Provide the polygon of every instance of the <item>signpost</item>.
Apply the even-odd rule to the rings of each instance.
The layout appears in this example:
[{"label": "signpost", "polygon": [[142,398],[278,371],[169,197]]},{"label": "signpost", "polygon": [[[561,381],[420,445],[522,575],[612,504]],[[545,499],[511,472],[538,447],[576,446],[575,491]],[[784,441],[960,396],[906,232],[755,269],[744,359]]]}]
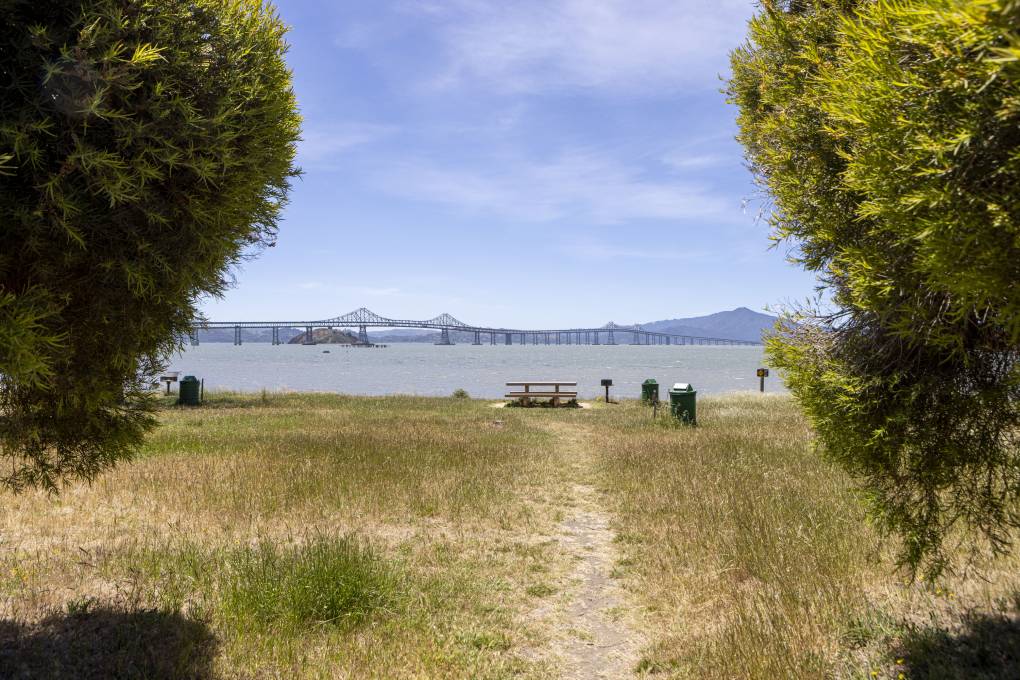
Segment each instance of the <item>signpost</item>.
[{"label": "signpost", "polygon": [[612,379],[602,379],[601,384],[605,389],[605,399],[607,404],[611,403],[610,402],[609,395],[609,389],[613,384]]},{"label": "signpost", "polygon": [[758,368],[757,371],[757,375],[760,379],[760,391],[763,392],[765,391],[765,378],[769,376],[769,368]]},{"label": "signpost", "polygon": [[170,394],[171,384],[178,381],[179,372],[168,372],[161,376],[160,380],[166,384],[166,394],[169,395]]}]

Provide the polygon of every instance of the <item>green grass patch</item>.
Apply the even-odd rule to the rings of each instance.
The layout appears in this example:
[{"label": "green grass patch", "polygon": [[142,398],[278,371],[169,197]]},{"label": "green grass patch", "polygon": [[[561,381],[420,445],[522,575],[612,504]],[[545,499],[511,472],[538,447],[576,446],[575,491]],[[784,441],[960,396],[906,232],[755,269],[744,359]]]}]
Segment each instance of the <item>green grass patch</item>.
[{"label": "green grass patch", "polygon": [[285,549],[267,541],[229,553],[223,565],[222,612],[226,618],[243,626],[254,624],[266,627],[284,624],[295,628],[324,625],[347,628],[360,624],[373,615],[393,607],[397,599],[400,581],[395,571],[364,542],[352,536],[333,538],[320,536],[305,544]]},{"label": "green grass patch", "polygon": [[529,596],[539,598],[544,598],[556,593],[556,589],[544,583],[537,583],[527,587],[526,592]]}]

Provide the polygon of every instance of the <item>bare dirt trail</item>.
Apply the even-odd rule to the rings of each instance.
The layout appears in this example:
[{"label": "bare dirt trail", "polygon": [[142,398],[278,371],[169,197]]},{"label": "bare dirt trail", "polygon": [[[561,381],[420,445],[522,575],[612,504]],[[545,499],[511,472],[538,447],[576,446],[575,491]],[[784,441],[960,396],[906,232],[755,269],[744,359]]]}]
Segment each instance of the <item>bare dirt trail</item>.
[{"label": "bare dirt trail", "polygon": [[644,640],[634,624],[636,609],[629,596],[612,573],[619,558],[608,514],[594,485],[594,443],[581,424],[551,421],[545,425],[556,437],[565,464],[566,492],[561,498],[562,520],[553,539],[569,558],[571,566],[561,578],[559,596],[555,602],[535,610],[534,614],[542,619],[551,635],[550,652],[564,679],[576,680],[632,678],[639,659]]}]

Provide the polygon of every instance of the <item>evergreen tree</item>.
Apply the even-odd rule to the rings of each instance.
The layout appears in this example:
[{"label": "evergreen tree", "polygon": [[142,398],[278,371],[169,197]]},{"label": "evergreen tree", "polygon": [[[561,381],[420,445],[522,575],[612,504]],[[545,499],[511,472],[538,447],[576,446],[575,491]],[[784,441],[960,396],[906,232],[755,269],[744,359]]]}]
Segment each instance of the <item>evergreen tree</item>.
[{"label": "evergreen tree", "polygon": [[734,52],[730,97],[739,107],[740,136],[755,175],[774,200],[769,215],[776,240],[795,244],[794,259],[818,275],[828,311],[813,308],[787,321],[768,347],[772,362],[785,370],[789,386],[810,417],[824,452],[863,480],[866,501],[882,526],[903,536],[903,562],[934,577],[949,564],[946,540],[968,527],[998,552],[1009,548],[1011,529],[1020,525],[1020,204],[1020,3],[1013,0],[788,0],[767,3],[751,24],[748,43]]},{"label": "evergreen tree", "polygon": [[285,28],[271,6],[256,0],[0,0],[0,457],[0,485],[56,488],[62,479],[88,478],[132,453],[154,421],[147,384],[192,325],[199,297],[219,294],[227,287],[231,265],[273,241],[291,179],[300,123],[285,61]]}]

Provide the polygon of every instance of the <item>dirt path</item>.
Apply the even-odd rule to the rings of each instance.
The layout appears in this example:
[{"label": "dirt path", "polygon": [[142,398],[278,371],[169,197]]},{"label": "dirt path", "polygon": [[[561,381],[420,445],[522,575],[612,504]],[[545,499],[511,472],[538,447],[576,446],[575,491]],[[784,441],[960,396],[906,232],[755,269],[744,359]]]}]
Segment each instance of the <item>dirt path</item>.
[{"label": "dirt path", "polygon": [[555,604],[535,610],[535,615],[542,618],[551,632],[551,651],[561,670],[561,677],[576,680],[629,678],[633,676],[643,640],[631,622],[635,613],[628,594],[611,574],[619,558],[607,515],[594,485],[594,456],[591,443],[581,425],[551,421],[547,427],[556,435],[567,465],[567,492],[562,500],[563,519],[554,538],[573,566],[562,578],[560,595]]}]

